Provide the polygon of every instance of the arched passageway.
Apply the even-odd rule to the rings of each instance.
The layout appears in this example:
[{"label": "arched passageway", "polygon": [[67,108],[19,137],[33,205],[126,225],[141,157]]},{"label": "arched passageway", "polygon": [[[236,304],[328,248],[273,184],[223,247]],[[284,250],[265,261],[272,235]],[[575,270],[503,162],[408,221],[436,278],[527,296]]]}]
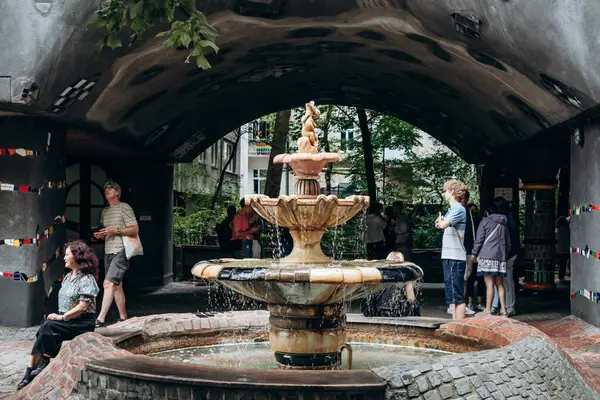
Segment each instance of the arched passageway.
[{"label": "arched passageway", "polygon": [[[600,12],[600,3],[588,2],[574,6],[563,2],[548,8],[543,0],[483,2],[479,1],[335,0],[326,2],[265,0],[226,2],[206,0],[198,3],[219,32],[220,53],[208,57],[214,68],[204,71],[183,62],[186,52],[164,48],[158,39],[139,41],[127,48],[95,54],[93,46],[102,33],[82,29],[92,18],[99,1],[91,1],[84,6],[61,2],[23,2],[0,5],[0,21],[7,38],[0,47],[0,124],[2,147],[23,147],[25,142],[43,149],[47,132],[51,129],[59,156],[91,158],[104,168],[110,164],[114,174],[125,171],[129,182],[142,175],[145,184],[133,185],[131,197],[139,200],[150,229],[156,229],[169,218],[151,216],[153,210],[162,216],[164,209],[153,205],[151,187],[159,187],[164,199],[170,179],[159,182],[148,175],[149,169],[166,178],[169,174],[160,163],[188,161],[235,127],[267,113],[296,106],[310,100],[364,107],[395,115],[425,130],[472,163],[485,164],[489,180],[482,184],[489,194],[520,176],[528,183],[553,185],[557,168],[568,161],[569,131],[594,115],[600,94],[600,79],[595,72],[600,62],[595,46],[600,29],[595,22]],[[53,175],[62,180],[65,166],[58,160],[50,166],[44,161],[27,164],[32,180]],[[32,220],[29,224],[7,223],[0,230],[5,238],[28,232],[37,224]],[[25,161],[12,159],[0,169],[19,167]],[[169,260],[170,252],[155,253],[156,260]],[[156,266],[156,275],[169,279],[161,266]],[[33,256],[42,259],[48,248]],[[37,205],[20,202],[23,207],[41,207]],[[27,20],[28,30],[19,24]],[[40,218],[51,218],[40,211]],[[26,116],[42,117],[34,121]]]}]

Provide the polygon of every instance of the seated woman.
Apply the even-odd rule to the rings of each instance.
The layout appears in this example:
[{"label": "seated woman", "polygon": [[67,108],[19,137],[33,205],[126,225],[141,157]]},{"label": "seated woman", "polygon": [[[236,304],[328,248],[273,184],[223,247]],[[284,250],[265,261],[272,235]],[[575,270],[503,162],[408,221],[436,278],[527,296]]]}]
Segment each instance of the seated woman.
[{"label": "seated woman", "polygon": [[28,367],[22,380],[18,385],[18,389],[25,388],[49,363],[51,358],[56,357],[63,341],[72,339],[81,334],[94,331],[95,325],[96,297],[99,291],[96,280],[98,272],[98,259],[90,248],[84,241],[78,240],[66,244],[64,260],[66,268],[73,270],[64,277],[59,294],[59,303],[58,314],[51,314],[47,316],[47,321],[43,323],[37,332]]}]

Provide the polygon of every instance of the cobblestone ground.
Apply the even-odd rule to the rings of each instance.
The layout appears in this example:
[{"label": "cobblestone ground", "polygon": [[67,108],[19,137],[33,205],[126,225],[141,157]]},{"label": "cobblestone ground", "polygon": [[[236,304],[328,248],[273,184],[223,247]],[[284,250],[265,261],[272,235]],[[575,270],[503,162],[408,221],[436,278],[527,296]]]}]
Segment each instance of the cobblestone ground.
[{"label": "cobblestone ground", "polygon": [[38,327],[24,328],[4,327],[0,327],[0,399],[4,399],[14,392],[17,384],[22,378],[25,369],[27,365],[28,358]]},{"label": "cobblestone ground", "polygon": [[592,400],[598,398],[598,394],[586,384],[581,376],[562,355],[556,347],[539,338],[529,338],[503,348],[474,353],[467,353],[439,358],[435,364],[423,364],[415,366],[400,365],[375,369],[374,372],[388,381],[388,391],[385,397],[390,400],[412,399],[425,400],[460,399],[472,400],[489,399],[499,400],[508,399],[512,400],[523,399],[566,399]]}]

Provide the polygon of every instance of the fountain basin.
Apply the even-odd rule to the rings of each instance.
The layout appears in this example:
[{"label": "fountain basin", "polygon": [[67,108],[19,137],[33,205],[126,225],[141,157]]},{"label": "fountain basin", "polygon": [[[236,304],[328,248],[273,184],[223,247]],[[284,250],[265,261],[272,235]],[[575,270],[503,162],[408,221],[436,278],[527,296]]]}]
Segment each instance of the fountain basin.
[{"label": "fountain basin", "polygon": [[347,303],[394,285],[402,285],[410,281],[415,281],[423,276],[422,270],[414,264],[406,262],[357,260],[325,264],[287,264],[281,261],[220,259],[196,264],[192,270],[192,274],[202,279],[215,280],[227,287],[250,298],[268,303],[271,328],[269,334],[269,340],[277,362],[285,369],[341,369],[342,350],[346,337],[345,330]]},{"label": "fountain basin", "polygon": [[273,260],[246,259],[246,260],[222,259],[199,262],[192,268],[192,275],[203,279],[216,280],[235,291],[253,299],[273,304],[306,305],[323,305],[349,302],[382,290],[390,286],[420,279],[423,275],[421,268],[411,262],[371,261],[363,260],[334,262],[328,265],[314,264],[291,265]]}]

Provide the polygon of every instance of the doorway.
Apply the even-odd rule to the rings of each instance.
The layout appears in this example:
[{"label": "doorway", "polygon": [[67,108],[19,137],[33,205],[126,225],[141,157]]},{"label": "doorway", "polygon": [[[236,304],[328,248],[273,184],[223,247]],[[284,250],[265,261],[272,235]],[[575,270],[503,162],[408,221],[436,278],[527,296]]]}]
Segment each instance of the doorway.
[{"label": "doorway", "polygon": [[70,164],[67,168],[66,173],[67,186],[66,189],[66,219],[67,240],[73,240],[80,239],[85,241],[90,244],[99,258],[103,259],[103,242],[98,242],[92,241],[93,228],[99,225],[101,216],[102,209],[106,206],[102,188],[106,178],[106,171],[100,167],[90,163],[83,162]]}]

